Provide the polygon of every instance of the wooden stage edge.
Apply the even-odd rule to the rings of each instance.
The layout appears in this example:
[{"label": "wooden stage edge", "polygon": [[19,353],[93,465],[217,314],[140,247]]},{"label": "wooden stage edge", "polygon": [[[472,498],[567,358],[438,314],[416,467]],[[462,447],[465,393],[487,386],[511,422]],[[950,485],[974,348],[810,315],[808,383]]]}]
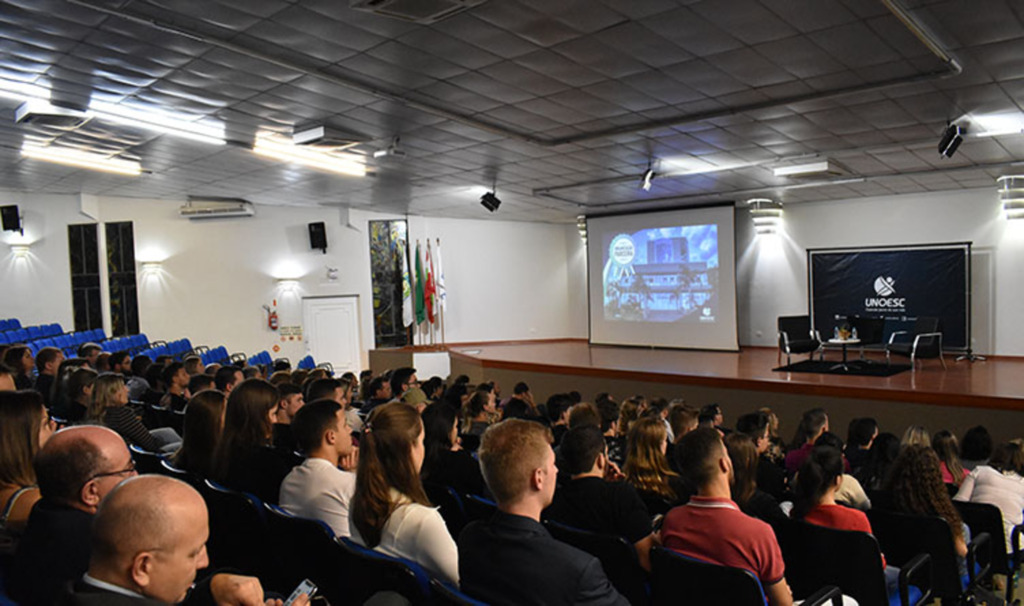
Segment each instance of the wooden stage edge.
[{"label": "wooden stage edge", "polygon": [[[738,352],[702,351],[592,345],[581,339],[552,339],[540,341],[515,341],[454,344],[401,348],[410,353],[447,351],[451,360],[480,367],[485,374],[488,369],[706,387],[711,388],[800,395],[914,403],[946,406],[1024,411],[1024,357],[991,357],[985,362],[955,362],[956,354],[946,355],[947,370],[936,360],[919,361],[917,369],[888,377],[874,377],[778,372],[771,370],[785,362],[777,362],[777,349],[767,347],[744,347]],[[829,350],[825,358],[838,361],[841,354],[838,350]],[[879,352],[868,352],[868,359],[885,360]],[[804,360],[807,356],[794,356],[793,361]],[[859,354],[851,350],[851,360]]]}]

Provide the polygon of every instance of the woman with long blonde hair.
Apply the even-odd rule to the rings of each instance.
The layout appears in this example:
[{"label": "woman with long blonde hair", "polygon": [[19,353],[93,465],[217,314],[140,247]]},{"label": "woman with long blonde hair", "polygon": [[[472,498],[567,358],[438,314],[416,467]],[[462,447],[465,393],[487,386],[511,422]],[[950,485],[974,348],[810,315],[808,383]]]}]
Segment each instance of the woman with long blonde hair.
[{"label": "woman with long blonde hair", "polygon": [[350,503],[349,523],[353,541],[387,555],[409,559],[418,563],[435,576],[452,583],[458,583],[458,550],[439,512],[432,507],[421,484],[420,473],[425,456],[424,427],[419,414],[415,409],[400,402],[393,402],[375,408],[365,423],[360,441],[360,452],[356,478],[356,489]]},{"label": "woman with long blonde hair", "polygon": [[92,395],[87,413],[87,422],[105,425],[119,434],[129,443],[151,452],[174,451],[180,444],[181,438],[172,428],[160,428],[152,431],[147,429],[136,414],[128,405],[128,392],[123,375],[115,373],[102,373],[94,380]]},{"label": "woman with long blonde hair", "polygon": [[688,490],[679,475],[672,471],[665,456],[668,443],[668,433],[660,417],[644,417],[634,422],[627,439],[626,461],[623,470],[626,480],[634,487],[652,515],[663,514],[689,496],[693,491]]}]

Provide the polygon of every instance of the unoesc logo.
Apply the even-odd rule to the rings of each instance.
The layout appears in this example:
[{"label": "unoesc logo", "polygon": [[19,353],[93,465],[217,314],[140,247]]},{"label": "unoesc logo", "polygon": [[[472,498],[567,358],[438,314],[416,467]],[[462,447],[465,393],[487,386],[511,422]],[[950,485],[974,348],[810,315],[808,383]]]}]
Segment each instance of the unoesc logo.
[{"label": "unoesc logo", "polygon": [[894,277],[878,276],[874,281],[873,286],[877,297],[867,297],[865,300],[865,308],[868,310],[905,310],[906,304],[906,297],[891,297],[896,293]]}]

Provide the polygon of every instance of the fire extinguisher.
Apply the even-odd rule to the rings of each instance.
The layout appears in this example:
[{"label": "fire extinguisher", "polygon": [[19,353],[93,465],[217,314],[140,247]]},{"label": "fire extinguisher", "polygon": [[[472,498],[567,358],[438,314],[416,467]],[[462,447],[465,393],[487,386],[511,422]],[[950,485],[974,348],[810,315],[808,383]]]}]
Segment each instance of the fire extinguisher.
[{"label": "fire extinguisher", "polygon": [[273,308],[265,305],[263,307],[268,313],[267,321],[269,329],[274,331],[278,330],[279,324],[278,315],[276,309],[276,298],[273,302]]}]

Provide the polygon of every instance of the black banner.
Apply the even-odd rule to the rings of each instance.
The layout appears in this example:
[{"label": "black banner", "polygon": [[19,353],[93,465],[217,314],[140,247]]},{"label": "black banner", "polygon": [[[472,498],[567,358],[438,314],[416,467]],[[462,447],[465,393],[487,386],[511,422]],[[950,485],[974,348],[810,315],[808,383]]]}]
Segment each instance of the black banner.
[{"label": "black banner", "polygon": [[948,246],[869,249],[814,250],[808,252],[809,259],[811,310],[814,326],[826,340],[832,336],[834,328],[854,316],[885,319],[884,343],[894,331],[912,331],[916,317],[938,317],[941,322],[944,349],[966,349],[968,334],[968,281],[969,243]]}]

